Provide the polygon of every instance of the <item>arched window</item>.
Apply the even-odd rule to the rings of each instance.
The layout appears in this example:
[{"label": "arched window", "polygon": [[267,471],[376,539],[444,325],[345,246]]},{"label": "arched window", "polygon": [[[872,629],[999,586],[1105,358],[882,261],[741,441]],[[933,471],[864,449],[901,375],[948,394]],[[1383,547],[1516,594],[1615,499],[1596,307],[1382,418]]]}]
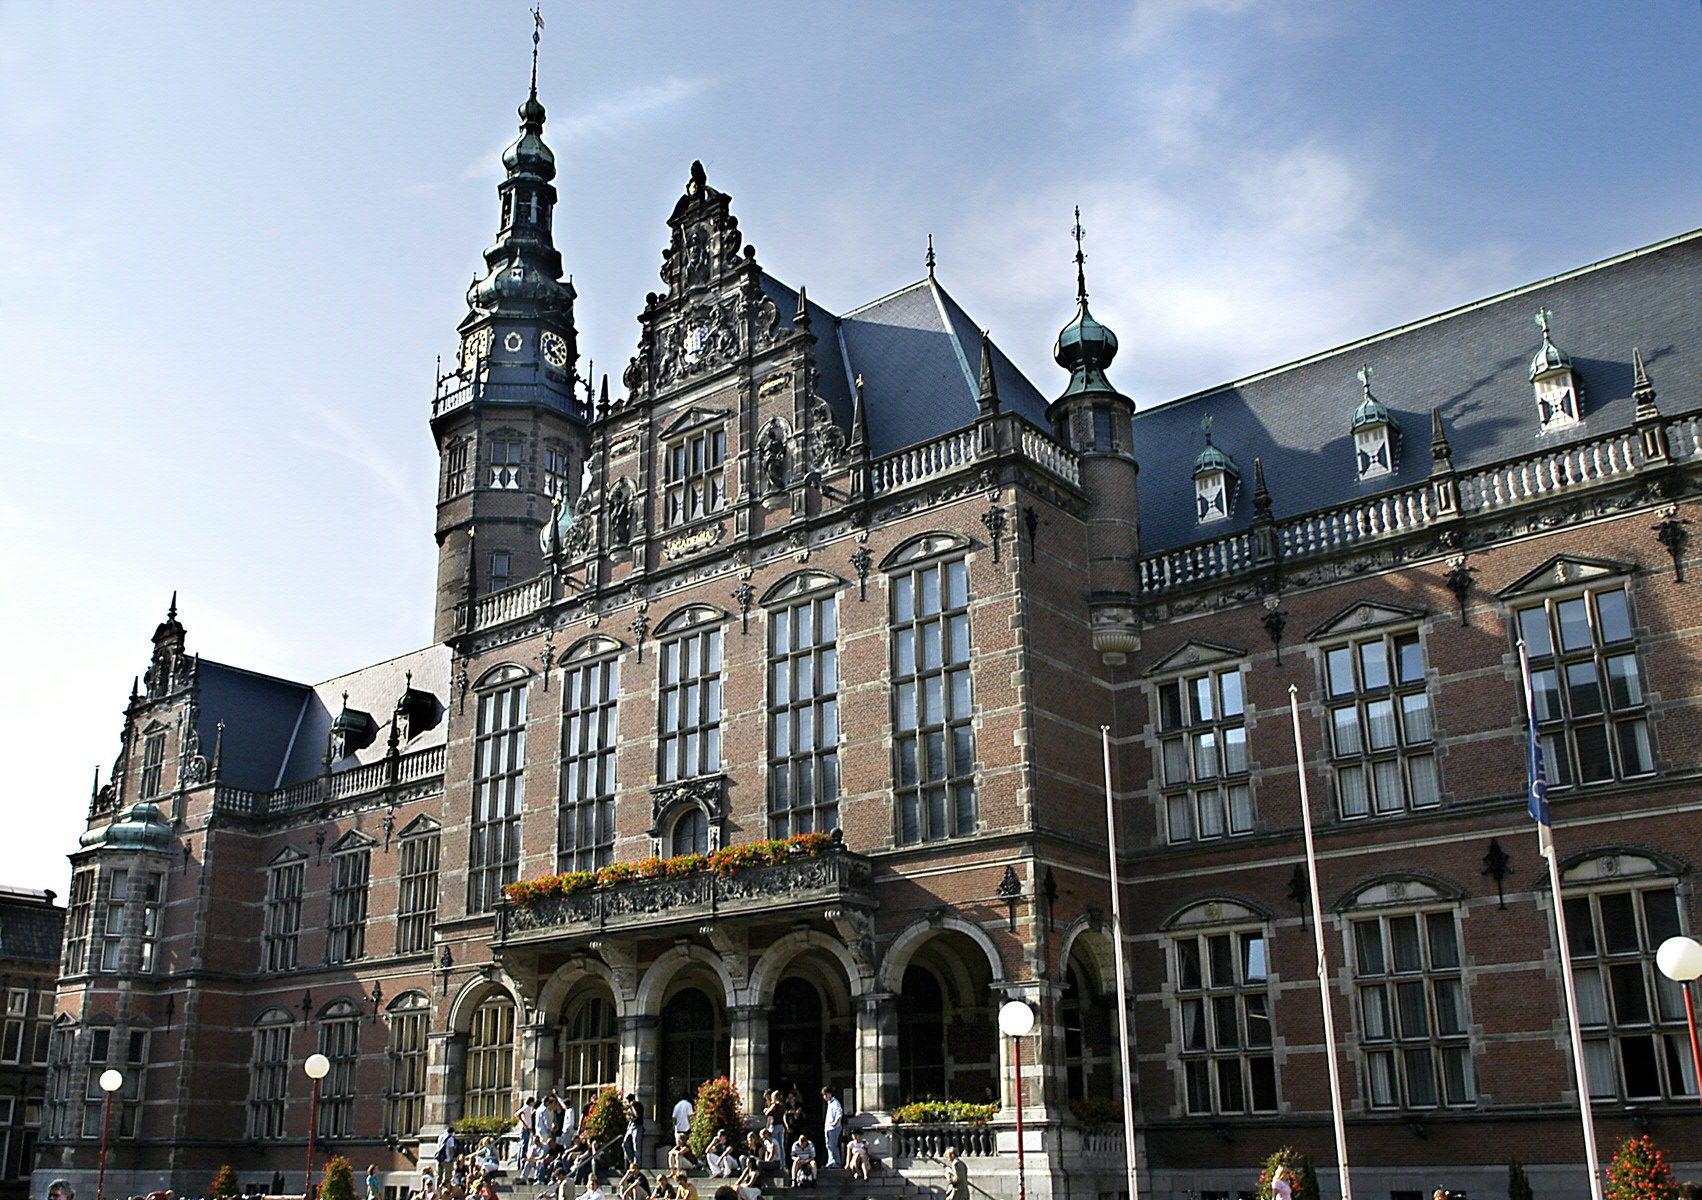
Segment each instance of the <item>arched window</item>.
[{"label": "arched window", "polygon": [[616,1085],[619,1062],[619,1042],[614,1005],[610,997],[593,993],[580,999],[569,1008],[562,1027],[560,1048],[561,1076],[560,1090],[565,1102],[573,1107],[576,1113],[583,1115],[599,1090]]},{"label": "arched window", "polygon": [[318,1035],[318,1051],[330,1060],[330,1071],[321,1085],[319,1110],[318,1135],[324,1137],[351,1137],[355,1131],[354,1110],[357,1088],[360,1019],[358,1011],[348,1000],[339,1000],[328,1006],[321,1016]]},{"label": "arched window", "polygon": [[503,887],[518,878],[520,819],[525,761],[528,680],[517,667],[501,667],[493,680],[497,685],[481,691],[477,700],[474,775],[474,801],[469,845],[468,908],[472,913],[493,909]]},{"label": "arched window", "polygon": [[1092,1097],[1101,1098],[1115,1094],[1117,1083],[1115,1047],[1119,1038],[1114,1013],[1099,985],[1097,970],[1085,954],[1078,951],[1070,954],[1059,1016],[1063,1031],[1066,1068],[1067,1099],[1072,1102]]},{"label": "arched window", "polygon": [[671,618],[659,628],[663,638],[658,673],[659,695],[658,782],[664,783],[711,774],[721,769],[721,704],[722,632],[717,622],[721,614],[699,606]]},{"label": "arched window", "polygon": [[1268,940],[1263,918],[1253,910],[1229,901],[1212,901],[1193,906],[1172,922],[1172,988],[1180,1036],[1179,1047],[1186,1112],[1193,1114],[1273,1112],[1279,1109],[1268,979]]},{"label": "arched window", "polygon": [[421,992],[408,992],[397,998],[389,1007],[389,1084],[386,1100],[386,1134],[398,1138],[416,1138],[423,1123],[428,1057],[427,1053],[430,1013],[429,1000]]},{"label": "arched window", "polygon": [[474,1013],[467,1046],[463,1111],[463,1117],[508,1117],[514,1110],[512,1099],[516,1008],[513,1001],[503,992],[485,999]]},{"label": "arched window", "polygon": [[[819,590],[822,583],[838,583],[830,577],[801,577],[796,588],[788,589],[783,603],[769,609],[769,798],[771,834],[776,838],[835,829],[839,826],[837,600],[833,592]],[[798,594],[813,583],[818,591]]]},{"label": "arched window", "polygon": [[247,1136],[252,1140],[270,1141],[283,1136],[289,1079],[290,1045],[293,1023],[290,1014],[280,1009],[271,1009],[260,1017],[252,1032],[250,1075],[251,1085]]},{"label": "arched window", "polygon": [[613,654],[615,643],[598,638],[584,647],[584,659],[570,655],[562,677],[563,713],[562,778],[558,812],[558,871],[595,870],[613,861],[618,723],[619,661]]},{"label": "arched window", "polygon": [[670,848],[672,856],[691,854],[706,854],[708,850],[708,839],[709,825],[707,817],[701,809],[693,807],[680,814],[673,827]]}]

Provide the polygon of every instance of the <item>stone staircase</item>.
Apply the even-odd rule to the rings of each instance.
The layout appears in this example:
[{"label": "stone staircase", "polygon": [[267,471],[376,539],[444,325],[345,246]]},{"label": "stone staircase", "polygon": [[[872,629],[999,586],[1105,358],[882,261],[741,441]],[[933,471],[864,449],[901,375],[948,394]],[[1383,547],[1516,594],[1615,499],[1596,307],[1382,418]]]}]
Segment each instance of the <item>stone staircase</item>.
[{"label": "stone staircase", "polygon": [[[925,1186],[912,1181],[885,1163],[872,1168],[868,1182],[855,1179],[841,1168],[821,1168],[815,1185],[795,1188],[771,1184],[764,1189],[763,1200],[940,1200],[944,1195],[943,1185]],[[536,1185],[516,1182],[511,1172],[496,1182],[495,1189],[506,1200],[534,1200],[543,1189]],[[689,1175],[702,1200],[712,1200],[717,1187],[732,1181],[713,1177],[701,1169]],[[615,1178],[611,1176],[603,1181],[606,1196],[613,1200]],[[653,1182],[658,1172],[646,1171]]]}]

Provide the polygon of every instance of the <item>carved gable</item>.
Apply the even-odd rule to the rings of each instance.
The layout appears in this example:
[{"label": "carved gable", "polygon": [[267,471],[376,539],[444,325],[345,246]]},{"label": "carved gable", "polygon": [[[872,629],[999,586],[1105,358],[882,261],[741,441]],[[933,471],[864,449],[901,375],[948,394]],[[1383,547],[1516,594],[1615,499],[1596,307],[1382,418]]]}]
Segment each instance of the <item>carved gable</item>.
[{"label": "carved gable", "polygon": [[1498,597],[1505,600],[1524,595],[1542,594],[1557,589],[1581,585],[1612,577],[1630,575],[1634,569],[1633,565],[1612,560],[1589,558],[1559,554],[1498,593]]},{"label": "carved gable", "polygon": [[1149,668],[1145,673],[1148,677],[1183,671],[1229,661],[1237,661],[1247,656],[1245,650],[1199,641],[1191,641]]},{"label": "carved gable", "polygon": [[1427,616],[1425,610],[1384,602],[1362,601],[1352,605],[1318,627],[1310,633],[1307,640],[1316,641],[1337,636],[1350,635],[1360,631],[1392,625],[1411,625]]}]

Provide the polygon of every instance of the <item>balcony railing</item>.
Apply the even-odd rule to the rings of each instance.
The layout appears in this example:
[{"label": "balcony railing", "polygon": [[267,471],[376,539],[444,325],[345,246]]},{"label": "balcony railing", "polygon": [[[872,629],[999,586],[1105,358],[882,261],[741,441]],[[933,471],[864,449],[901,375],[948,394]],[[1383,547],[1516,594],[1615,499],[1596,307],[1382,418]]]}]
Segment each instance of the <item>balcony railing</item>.
[{"label": "balcony railing", "polygon": [[443,774],[446,749],[440,745],[410,752],[333,774],[327,778],[318,777],[272,791],[253,791],[219,784],[215,786],[214,807],[221,812],[252,816],[273,816],[310,808],[328,801],[350,799],[381,792],[390,786],[428,781]]},{"label": "balcony railing", "polygon": [[696,927],[707,919],[792,914],[843,904],[859,907],[872,907],[871,863],[859,854],[839,849],[815,855],[797,855],[781,863],[743,867],[725,877],[706,871],[674,879],[633,881],[540,901],[524,907],[504,901],[497,909],[497,943],[523,943],[642,927],[647,932]]},{"label": "balcony railing", "polygon": [[[1623,430],[1606,437],[1499,464],[1457,476],[1458,514],[1448,513],[1437,501],[1437,480],[1279,522],[1274,526],[1275,544],[1283,562],[1291,563],[1328,556],[1350,547],[1402,536],[1458,516],[1467,517],[1539,502],[1631,476],[1644,464],[1637,433]],[[1212,540],[1144,557],[1140,562],[1141,587],[1144,595],[1157,596],[1248,572],[1257,567],[1253,532],[1243,530]],[[1682,462],[1702,456],[1702,419],[1689,417],[1668,423],[1667,436],[1672,460]]]}]

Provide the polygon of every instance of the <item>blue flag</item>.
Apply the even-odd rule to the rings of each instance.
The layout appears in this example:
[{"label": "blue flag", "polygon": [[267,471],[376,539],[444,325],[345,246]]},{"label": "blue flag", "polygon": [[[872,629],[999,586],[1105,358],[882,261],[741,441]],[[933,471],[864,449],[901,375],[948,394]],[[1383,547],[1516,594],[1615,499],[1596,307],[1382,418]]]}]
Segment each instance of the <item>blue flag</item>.
[{"label": "blue flag", "polygon": [[1548,801],[1545,765],[1536,727],[1533,722],[1530,728],[1528,743],[1528,766],[1529,786],[1528,809],[1529,815],[1542,826],[1552,826]]}]

